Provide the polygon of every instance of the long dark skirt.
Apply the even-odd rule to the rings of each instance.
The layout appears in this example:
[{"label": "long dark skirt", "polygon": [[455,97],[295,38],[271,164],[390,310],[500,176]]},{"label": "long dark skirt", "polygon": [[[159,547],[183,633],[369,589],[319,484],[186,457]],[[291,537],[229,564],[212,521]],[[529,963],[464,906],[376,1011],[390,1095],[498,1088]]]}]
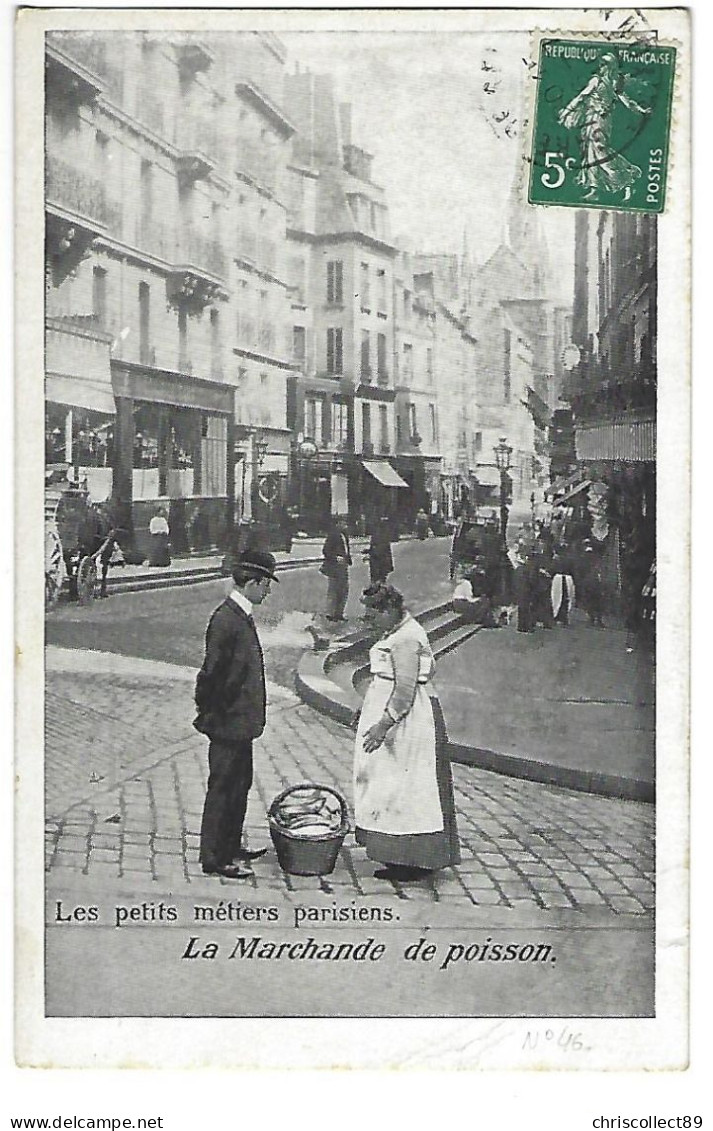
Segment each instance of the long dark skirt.
[{"label": "long dark skirt", "polygon": [[148,564],[153,567],[169,566],[171,562],[169,535],[165,534],[151,534]]},{"label": "long dark skirt", "polygon": [[461,857],[458,837],[450,760],[447,754],[447,737],[444,719],[439,699],[431,698],[436,734],[436,775],[443,818],[443,831],[435,832],[397,835],[365,830],[357,826],[355,830],[356,842],[366,848],[367,855],[370,859],[384,863],[435,870],[460,863]]}]

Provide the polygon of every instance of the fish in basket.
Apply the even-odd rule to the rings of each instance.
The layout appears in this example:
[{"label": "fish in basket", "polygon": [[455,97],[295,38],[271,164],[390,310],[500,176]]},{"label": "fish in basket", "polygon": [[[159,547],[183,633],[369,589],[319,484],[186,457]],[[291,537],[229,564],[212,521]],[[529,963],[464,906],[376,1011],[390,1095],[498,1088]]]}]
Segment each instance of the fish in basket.
[{"label": "fish in basket", "polygon": [[330,786],[313,783],[303,783],[287,788],[274,799],[268,811],[269,828],[280,866],[285,873],[304,876],[327,875],[333,871],[341,847],[349,828],[347,804],[344,798]]}]

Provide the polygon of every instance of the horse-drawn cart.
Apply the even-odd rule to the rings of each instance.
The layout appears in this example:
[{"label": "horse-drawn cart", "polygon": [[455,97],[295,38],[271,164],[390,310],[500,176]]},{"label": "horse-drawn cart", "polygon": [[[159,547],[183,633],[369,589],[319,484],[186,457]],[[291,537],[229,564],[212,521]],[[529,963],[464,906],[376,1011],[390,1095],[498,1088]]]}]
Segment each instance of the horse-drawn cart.
[{"label": "horse-drawn cart", "polygon": [[94,599],[98,574],[98,563],[114,542],[114,530],[107,530],[100,514],[91,505],[88,491],[65,481],[48,484],[45,491],[45,604],[48,609],[56,604],[63,590],[81,604],[87,604]]}]

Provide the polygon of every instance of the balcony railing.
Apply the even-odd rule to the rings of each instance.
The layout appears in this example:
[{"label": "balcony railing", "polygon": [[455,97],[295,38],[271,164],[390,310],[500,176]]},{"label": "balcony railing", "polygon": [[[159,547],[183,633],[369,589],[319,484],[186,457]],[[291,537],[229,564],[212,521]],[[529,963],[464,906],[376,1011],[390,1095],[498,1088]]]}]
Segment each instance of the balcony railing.
[{"label": "balcony railing", "polygon": [[114,214],[115,204],[109,205],[104,185],[97,179],[54,156],[48,156],[46,164],[46,200],[69,212],[76,214],[78,218],[85,218],[102,227],[108,227]]},{"label": "balcony railing", "polygon": [[566,393],[576,417],[579,421],[613,417],[628,410],[655,407],[657,391],[657,376],[656,365],[650,361],[643,361],[629,367],[625,373],[616,376],[613,370],[596,363],[583,363],[569,378]]},{"label": "balcony railing", "polygon": [[197,268],[214,278],[227,279],[227,263],[225,254],[221,245],[217,240],[205,237],[194,231],[188,231],[181,234],[176,254],[178,258],[176,265],[182,268]]}]

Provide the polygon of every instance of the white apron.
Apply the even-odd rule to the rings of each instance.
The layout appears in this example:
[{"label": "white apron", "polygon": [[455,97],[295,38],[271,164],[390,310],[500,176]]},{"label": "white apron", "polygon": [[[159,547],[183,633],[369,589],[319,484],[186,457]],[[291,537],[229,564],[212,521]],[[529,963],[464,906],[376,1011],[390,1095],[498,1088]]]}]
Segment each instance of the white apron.
[{"label": "white apron", "polygon": [[551,587],[551,602],[553,614],[556,618],[558,614],[566,591],[569,599],[569,606],[570,612],[575,604],[575,591],[574,582],[571,575],[558,573],[553,576]]},{"label": "white apron", "polygon": [[[365,830],[394,835],[418,834],[442,831],[444,826],[436,775],[436,751],[434,718],[430,698],[433,688],[430,682],[435,665],[426,633],[414,618],[409,617],[391,635],[381,640],[370,649],[370,667],[372,678],[360,717],[355,744],[354,791],[356,825]],[[363,750],[363,734],[381,718],[394,688],[391,646],[406,633],[419,649],[419,679],[413,705],[409,712],[389,730],[383,744],[370,755]]]}]

